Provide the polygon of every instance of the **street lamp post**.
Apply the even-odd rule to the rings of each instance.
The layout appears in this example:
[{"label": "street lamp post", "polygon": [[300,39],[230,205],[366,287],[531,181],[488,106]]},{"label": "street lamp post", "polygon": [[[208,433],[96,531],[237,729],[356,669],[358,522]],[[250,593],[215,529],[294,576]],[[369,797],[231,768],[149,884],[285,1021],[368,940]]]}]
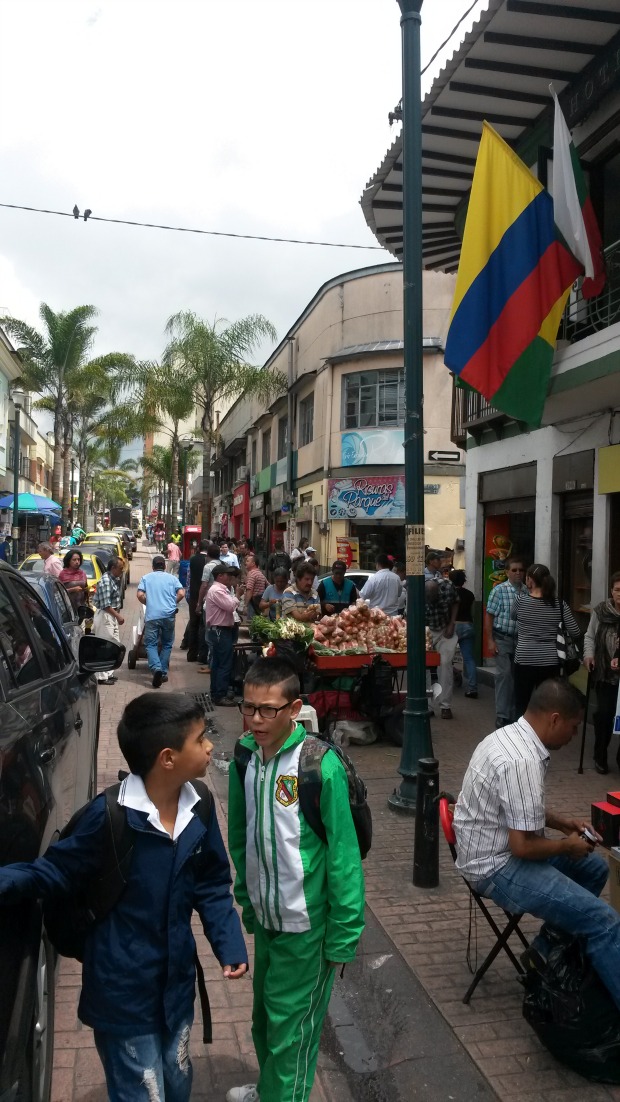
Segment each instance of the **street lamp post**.
[{"label": "street lamp post", "polygon": [[188,457],[195,444],[194,438],[185,437],[180,440],[183,452],[183,481],[182,504],[182,531],[184,530],[186,523],[187,489],[187,475]]},{"label": "street lamp post", "polygon": [[14,390],[12,398],[14,407],[14,448],[13,471],[13,497],[12,524],[12,546],[11,553],[12,563],[15,567],[19,560],[19,512],[18,508],[19,492],[20,457],[21,429],[20,420],[22,392]]},{"label": "street lamp post", "polygon": [[420,28],[422,0],[398,0],[401,11],[402,49],[403,235],[403,309],[406,412],[404,433],[407,597],[407,693],[404,715],[403,747],[398,771],[403,780],[387,801],[394,811],[414,814],[416,807],[418,759],[432,757],[429,714],[426,696],[424,555],[425,545],[423,481],[424,470],[423,431],[422,255],[421,136]]}]

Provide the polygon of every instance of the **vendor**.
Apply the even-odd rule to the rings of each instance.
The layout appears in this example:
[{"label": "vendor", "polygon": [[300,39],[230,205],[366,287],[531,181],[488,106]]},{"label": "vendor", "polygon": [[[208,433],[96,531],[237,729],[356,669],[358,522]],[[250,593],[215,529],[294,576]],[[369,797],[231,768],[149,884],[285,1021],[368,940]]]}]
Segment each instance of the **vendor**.
[{"label": "vendor", "polygon": [[273,583],[264,590],[260,599],[260,612],[264,614],[268,614],[270,620],[275,621],[279,618],[278,613],[278,608],[281,608],[285,590],[286,590],[289,578],[289,570],[285,567],[277,567],[273,572]]},{"label": "vendor", "polygon": [[295,582],[284,591],[282,602],[282,613],[283,617],[289,616],[302,623],[314,623],[321,617],[321,605],[318,594],[312,590],[315,573],[314,568],[307,561],[300,561],[294,569]]},{"label": "vendor", "polygon": [[336,560],[332,566],[331,577],[325,579],[319,583],[317,591],[321,603],[321,607],[324,614],[340,613],[357,601],[359,594],[353,581],[345,577],[346,571],[346,564],[340,560]]}]

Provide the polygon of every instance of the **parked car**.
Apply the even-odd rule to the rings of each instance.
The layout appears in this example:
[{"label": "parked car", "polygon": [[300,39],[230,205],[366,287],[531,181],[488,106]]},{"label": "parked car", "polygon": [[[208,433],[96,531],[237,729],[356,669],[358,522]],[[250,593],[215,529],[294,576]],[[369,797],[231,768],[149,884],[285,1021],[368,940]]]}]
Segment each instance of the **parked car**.
[{"label": "parked car", "polygon": [[[32,860],[44,853],[76,809],[97,792],[97,747],[99,727],[99,696],[93,673],[120,667],[125,648],[111,641],[83,635],[73,650],[61,617],[69,612],[54,612],[56,597],[63,598],[62,587],[53,579],[33,577],[34,585],[8,564],[0,561],[0,864]],[[29,900],[0,910],[0,1101],[48,1102],[50,1091],[53,1049],[55,954],[44,932],[40,902]]]},{"label": "parked car", "polygon": [[104,533],[88,533],[79,549],[84,553],[91,551],[99,555],[100,550],[108,549],[122,559],[124,567],[123,580],[123,593],[130,582],[130,571],[129,558],[125,544],[121,537],[117,533],[109,532]]},{"label": "parked car", "polygon": [[129,540],[131,547],[132,553],[137,551],[137,534],[133,529],[124,527],[114,527],[111,531],[121,534]]},{"label": "parked car", "polygon": [[[361,570],[357,568],[355,568],[350,571],[347,571],[345,576],[347,580],[351,580],[359,591],[361,591],[361,589],[370,576],[374,576],[376,571]],[[319,582],[323,581],[331,577],[331,571],[319,576]]]}]

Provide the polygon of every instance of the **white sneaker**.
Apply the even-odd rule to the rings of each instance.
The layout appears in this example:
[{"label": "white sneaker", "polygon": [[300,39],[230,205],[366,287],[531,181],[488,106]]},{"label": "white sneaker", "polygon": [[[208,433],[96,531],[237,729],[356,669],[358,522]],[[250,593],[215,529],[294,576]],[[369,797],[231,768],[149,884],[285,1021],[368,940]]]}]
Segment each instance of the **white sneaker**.
[{"label": "white sneaker", "polygon": [[226,1095],[226,1102],[260,1102],[256,1084],[249,1084],[244,1086],[231,1088]]}]

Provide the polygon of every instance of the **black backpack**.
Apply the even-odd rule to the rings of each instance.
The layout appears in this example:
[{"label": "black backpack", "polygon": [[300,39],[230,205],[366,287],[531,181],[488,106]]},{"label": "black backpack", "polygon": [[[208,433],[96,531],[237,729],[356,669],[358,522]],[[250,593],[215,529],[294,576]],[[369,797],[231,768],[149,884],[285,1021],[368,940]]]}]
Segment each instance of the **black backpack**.
[{"label": "black backpack", "polygon": [[[303,742],[299,760],[298,785],[300,808],[310,827],[323,842],[327,841],[325,828],[321,818],[320,803],[322,785],[321,762],[326,752],[333,751],[343,764],[347,777],[349,792],[349,803],[362,861],[367,855],[372,845],[372,817],[367,801],[367,790],[365,784],[358,774],[353,763],[339,746],[312,735],[307,735]],[[234,759],[242,785],[244,786],[247,767],[251,759],[252,751],[237,741],[234,751]]]},{"label": "black backpack", "polygon": [[[126,886],[134,849],[135,831],[128,825],[125,808],[117,803],[121,784],[118,783],[104,790],[105,802],[105,822],[102,869],[99,876],[82,884],[75,894],[47,899],[43,905],[44,924],[49,941],[60,955],[83,961],[86,938],[93,926],[104,919],[119,901]],[[196,953],[197,979],[203,1017],[204,1043],[211,1043],[212,1036],[210,1010],[202,966]],[[192,781],[193,786],[200,797],[193,811],[206,827],[211,813],[213,796],[204,782]],[[88,804],[76,811],[59,835],[59,841],[72,835]]]}]

